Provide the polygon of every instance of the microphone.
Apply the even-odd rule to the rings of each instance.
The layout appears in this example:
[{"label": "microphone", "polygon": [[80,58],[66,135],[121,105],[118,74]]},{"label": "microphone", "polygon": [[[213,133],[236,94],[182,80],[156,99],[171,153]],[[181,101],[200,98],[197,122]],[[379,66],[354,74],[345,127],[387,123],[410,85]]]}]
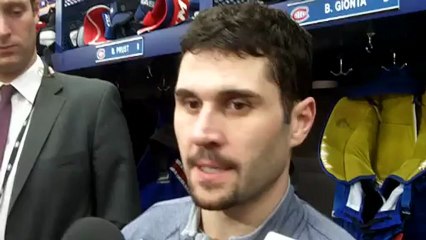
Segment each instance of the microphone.
[{"label": "microphone", "polygon": [[294,240],[294,239],[277,233],[272,231],[270,231],[267,235],[264,240]]},{"label": "microphone", "polygon": [[71,225],[67,230],[63,236],[61,240],[125,240],[119,229],[115,225],[108,221],[100,218],[92,217],[87,217],[78,220]]}]

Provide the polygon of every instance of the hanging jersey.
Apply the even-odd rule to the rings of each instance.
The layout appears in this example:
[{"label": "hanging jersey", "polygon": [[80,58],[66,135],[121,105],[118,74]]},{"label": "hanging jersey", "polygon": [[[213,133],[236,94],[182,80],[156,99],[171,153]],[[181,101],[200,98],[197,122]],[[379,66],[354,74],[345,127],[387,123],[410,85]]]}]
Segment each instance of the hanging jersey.
[{"label": "hanging jersey", "polygon": [[426,117],[422,113],[426,113],[425,96],[423,96],[423,103],[411,95],[388,95],[380,97],[373,97],[366,100],[351,100],[343,97],[335,106],[324,131],[321,144],[321,163],[325,170],[337,183],[333,207],[333,216],[337,222],[352,234],[356,239],[395,239],[403,235],[411,237],[405,239],[423,239],[425,232],[424,227],[420,227],[421,223],[426,221],[426,208],[416,205],[426,200],[426,195],[422,191],[426,182],[425,172],[426,158]]},{"label": "hanging jersey", "polygon": [[186,177],[183,170],[183,166],[179,158],[179,153],[172,126],[166,125],[157,130],[152,137],[145,153],[137,166],[139,186],[140,190],[141,207],[144,212],[147,209],[157,202],[183,197],[188,195],[188,191]]}]

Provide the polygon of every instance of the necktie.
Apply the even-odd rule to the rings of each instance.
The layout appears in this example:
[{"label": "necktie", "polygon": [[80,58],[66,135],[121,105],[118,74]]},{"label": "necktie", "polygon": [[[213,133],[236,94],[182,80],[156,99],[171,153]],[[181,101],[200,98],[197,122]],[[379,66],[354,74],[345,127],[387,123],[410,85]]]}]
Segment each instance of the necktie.
[{"label": "necktie", "polygon": [[3,85],[0,89],[0,144],[0,167],[3,160],[5,150],[6,146],[9,129],[12,109],[11,102],[11,98],[15,90],[13,86],[9,85]]}]

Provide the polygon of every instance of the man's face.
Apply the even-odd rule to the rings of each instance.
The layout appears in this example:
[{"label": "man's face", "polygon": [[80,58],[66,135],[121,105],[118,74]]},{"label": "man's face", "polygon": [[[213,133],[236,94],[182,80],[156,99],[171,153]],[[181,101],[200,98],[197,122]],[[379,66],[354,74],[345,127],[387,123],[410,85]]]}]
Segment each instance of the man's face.
[{"label": "man's face", "polygon": [[33,10],[30,0],[0,0],[0,75],[11,75],[22,72],[23,70],[27,68],[34,56],[35,52],[36,30],[35,26],[38,21],[38,15],[37,10]]},{"label": "man's face", "polygon": [[174,120],[174,125],[181,155],[188,180],[191,194],[196,204],[205,209],[214,210],[223,210],[250,201],[269,189],[284,174],[288,174],[288,167],[290,156],[290,125],[284,123],[284,110],[281,102],[280,91],[277,85],[267,76],[267,59],[251,57],[240,58],[232,55],[223,55],[216,52],[206,51],[196,54],[186,53],[182,60],[176,88],[176,104]]}]

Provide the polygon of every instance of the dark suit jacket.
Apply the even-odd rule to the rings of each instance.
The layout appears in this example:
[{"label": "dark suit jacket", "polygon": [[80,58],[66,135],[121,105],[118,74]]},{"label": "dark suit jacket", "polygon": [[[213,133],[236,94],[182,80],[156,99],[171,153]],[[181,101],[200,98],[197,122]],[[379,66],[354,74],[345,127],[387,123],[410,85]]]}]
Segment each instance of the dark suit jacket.
[{"label": "dark suit jacket", "polygon": [[68,227],[77,219],[87,216],[97,216],[111,221],[121,228],[140,214],[136,173],[129,135],[125,119],[121,111],[121,103],[117,89],[109,82],[66,75],[59,73],[49,74],[46,69],[35,103],[34,111],[18,166],[12,193],[6,230],[6,240],[59,240]]}]

